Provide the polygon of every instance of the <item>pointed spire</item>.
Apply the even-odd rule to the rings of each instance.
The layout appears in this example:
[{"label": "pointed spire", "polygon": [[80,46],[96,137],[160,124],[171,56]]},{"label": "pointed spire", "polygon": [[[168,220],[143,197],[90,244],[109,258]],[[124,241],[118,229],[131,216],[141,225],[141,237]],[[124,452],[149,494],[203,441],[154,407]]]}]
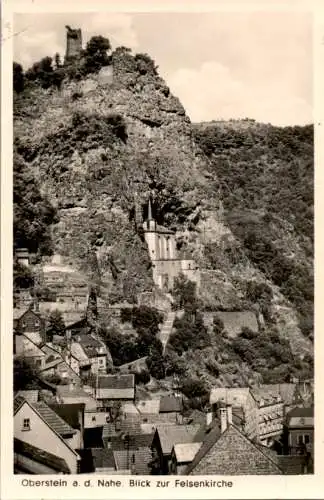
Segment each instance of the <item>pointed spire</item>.
[{"label": "pointed spire", "polygon": [[152,212],[151,199],[152,198],[149,198],[148,207],[148,220],[153,220]]}]

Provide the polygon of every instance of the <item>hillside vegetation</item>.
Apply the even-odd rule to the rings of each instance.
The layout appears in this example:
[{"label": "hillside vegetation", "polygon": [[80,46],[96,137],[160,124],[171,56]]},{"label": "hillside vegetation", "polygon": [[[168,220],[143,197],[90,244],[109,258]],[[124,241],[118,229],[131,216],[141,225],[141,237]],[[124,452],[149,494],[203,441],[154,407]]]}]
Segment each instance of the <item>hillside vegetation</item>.
[{"label": "hillside vegetation", "polygon": [[[118,330],[102,325],[104,335],[113,352],[117,365],[133,360],[134,356],[149,355],[149,367],[157,379],[181,373],[186,387],[190,387],[197,377],[210,383],[241,385],[251,381],[288,379],[290,375],[312,376],[313,254],[313,127],[278,128],[249,121],[216,122],[192,125],[182,105],[159,76],[155,63],[145,54],[134,55],[124,46],[113,51],[104,39],[98,39],[85,53],[81,62],[65,68],[57,57],[44,59],[25,72],[16,64],[14,71],[14,216],[15,243],[37,253],[40,260],[53,252],[60,254],[84,275],[90,286],[95,282],[97,295],[107,304],[127,300],[137,307],[140,293],[153,290],[152,270],[141,224],[147,213],[147,201],[151,195],[157,222],[177,231],[177,250],[189,252],[201,268],[202,285],[197,294],[189,284],[185,301],[178,290],[179,307],[185,306],[185,316],[177,320],[166,356],[161,365],[161,347],[155,341],[155,333],[148,335],[147,326],[135,325],[136,334],[121,338]],[[204,312],[253,310],[262,315],[263,321],[259,334],[244,330],[234,341],[217,321],[210,332],[203,324]]]}]

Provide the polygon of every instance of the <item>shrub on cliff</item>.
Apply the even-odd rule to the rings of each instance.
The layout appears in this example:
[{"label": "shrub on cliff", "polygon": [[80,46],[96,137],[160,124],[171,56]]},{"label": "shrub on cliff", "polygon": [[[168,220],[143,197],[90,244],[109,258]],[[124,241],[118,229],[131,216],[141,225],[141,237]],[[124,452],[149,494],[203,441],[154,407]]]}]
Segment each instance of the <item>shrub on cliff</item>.
[{"label": "shrub on cliff", "polygon": [[93,36],[88,42],[84,51],[84,61],[83,66],[85,73],[95,73],[99,71],[102,67],[107,66],[110,62],[110,58],[107,53],[111,48],[110,40],[100,35],[97,36]]}]

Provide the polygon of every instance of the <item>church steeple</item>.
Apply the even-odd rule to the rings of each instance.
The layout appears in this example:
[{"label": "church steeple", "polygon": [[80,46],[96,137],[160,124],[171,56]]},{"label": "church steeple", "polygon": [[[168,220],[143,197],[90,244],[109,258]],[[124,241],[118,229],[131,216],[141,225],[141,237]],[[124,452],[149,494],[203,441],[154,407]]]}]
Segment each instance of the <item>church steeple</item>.
[{"label": "church steeple", "polygon": [[149,198],[148,205],[148,221],[153,220],[152,211],[151,198]]}]

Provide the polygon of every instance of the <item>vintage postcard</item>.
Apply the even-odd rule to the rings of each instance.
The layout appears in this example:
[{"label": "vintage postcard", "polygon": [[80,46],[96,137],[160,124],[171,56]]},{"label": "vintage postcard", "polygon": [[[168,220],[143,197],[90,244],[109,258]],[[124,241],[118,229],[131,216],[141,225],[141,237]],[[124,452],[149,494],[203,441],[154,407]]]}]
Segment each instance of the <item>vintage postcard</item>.
[{"label": "vintage postcard", "polygon": [[321,276],[314,249],[321,255],[320,216],[321,210],[323,122],[324,5],[308,2],[156,2],[126,2],[6,0],[2,11],[1,328],[2,389],[1,394],[1,499],[172,498],[321,498],[324,492],[321,369],[323,345],[321,338]]}]

